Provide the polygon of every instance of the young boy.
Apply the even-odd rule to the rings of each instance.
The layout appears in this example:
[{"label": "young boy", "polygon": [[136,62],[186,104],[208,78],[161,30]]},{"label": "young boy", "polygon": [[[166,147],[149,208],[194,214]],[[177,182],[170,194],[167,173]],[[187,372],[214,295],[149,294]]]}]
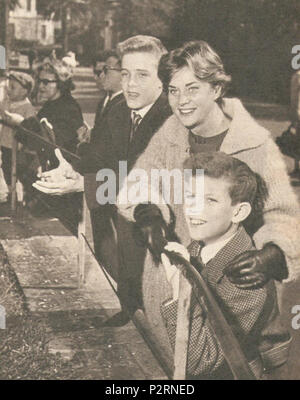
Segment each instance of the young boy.
[{"label": "young boy", "polygon": [[[254,250],[253,242],[243,226],[251,218],[259,218],[267,195],[267,190],[263,180],[241,161],[225,154],[219,153],[200,153],[189,158],[183,168],[192,170],[191,191],[186,194],[185,214],[192,243],[188,250],[177,242],[168,243],[165,250],[177,252],[197,266],[216,299],[239,342],[252,370],[257,378],[261,378],[264,369],[270,369],[284,364],[287,359],[290,340],[289,334],[281,325],[274,282],[270,281],[266,286],[255,290],[239,289],[229,281],[226,275],[226,268],[235,257],[248,251]],[[179,269],[171,264],[163,253],[162,258],[163,264],[144,272],[143,285],[145,312],[161,346],[169,353],[174,351],[176,334],[177,303],[179,280]],[[187,365],[188,378],[199,379],[234,379],[213,331],[209,326],[205,312],[199,304],[192,297],[190,332]],[[204,201],[202,209],[196,206],[199,194],[195,190],[199,177],[196,172],[197,168],[204,171]]]},{"label": "young boy", "polygon": [[[33,78],[28,74],[23,72],[13,71],[8,74],[8,88],[7,90],[8,100],[3,102],[1,106],[2,112],[2,118],[5,124],[5,114],[3,110],[22,115],[25,119],[35,114],[35,110],[28,98],[33,88],[34,83]],[[2,167],[7,185],[11,185],[11,169],[12,147],[14,132],[14,127],[4,124],[0,133],[0,142],[2,154]],[[18,166],[18,172],[22,172],[22,175],[27,173],[28,166],[34,157],[33,155],[25,151],[25,152],[19,153]],[[22,176],[19,180],[23,181]]]}]

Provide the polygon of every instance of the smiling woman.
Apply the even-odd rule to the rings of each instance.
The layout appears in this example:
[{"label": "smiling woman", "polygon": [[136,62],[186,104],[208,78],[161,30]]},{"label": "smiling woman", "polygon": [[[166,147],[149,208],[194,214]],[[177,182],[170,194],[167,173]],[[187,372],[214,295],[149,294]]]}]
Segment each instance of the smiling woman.
[{"label": "smiling woman", "polygon": [[[158,74],[168,95],[173,114],[158,131],[149,144],[146,150],[137,161],[135,168],[145,169],[150,175],[153,168],[170,170],[183,168],[183,163],[189,154],[204,153],[208,151],[221,151],[243,161],[266,181],[270,194],[264,208],[262,218],[253,222],[249,228],[258,250],[241,265],[238,261],[231,269],[231,278],[236,284],[245,288],[252,288],[263,285],[272,278],[279,280],[287,278],[289,268],[289,279],[295,278],[300,273],[298,239],[300,235],[298,222],[300,213],[296,197],[291,187],[284,162],[277,147],[271,137],[270,133],[256,123],[251,117],[238,99],[223,98],[227,87],[231,80],[230,76],[226,74],[222,61],[215,51],[204,41],[189,42],[167,54],[163,55],[159,63]],[[188,231],[183,214],[183,206],[171,204],[176,217],[176,233],[184,244],[188,244]],[[134,205],[119,205],[120,212],[129,219],[134,220]],[[259,269],[254,257],[261,257],[268,261],[259,278],[257,273]],[[167,222],[172,220],[169,209],[160,204],[162,214]],[[160,257],[164,240],[156,238],[156,256]],[[149,205],[148,220],[152,219],[153,205]],[[148,226],[149,241],[153,232]],[[130,190],[130,174],[128,180],[128,189]],[[143,221],[137,221],[141,226]]]}]

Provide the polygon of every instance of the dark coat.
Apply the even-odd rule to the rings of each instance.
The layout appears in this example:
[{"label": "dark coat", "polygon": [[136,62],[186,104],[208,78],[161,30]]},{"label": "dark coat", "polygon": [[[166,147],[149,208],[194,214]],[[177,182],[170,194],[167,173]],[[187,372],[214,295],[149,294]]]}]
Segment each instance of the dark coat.
[{"label": "dark coat", "polygon": [[[36,117],[31,117],[24,120],[17,132],[17,139],[27,146],[28,148],[37,152],[41,165],[45,166],[48,159],[50,163],[47,168],[50,169],[58,167],[58,161],[54,153],[53,148],[46,145],[27,135],[25,131],[22,130],[22,127],[28,129],[49,140],[42,131],[39,122],[41,119],[46,118],[53,127],[53,130],[56,144],[73,153],[76,153],[78,142],[77,130],[83,125],[83,116],[79,105],[76,100],[72,97],[70,93],[67,93],[54,100],[48,101],[42,106]],[[66,153],[65,157],[68,161],[72,161]]]},{"label": "dark coat", "polygon": [[94,130],[89,149],[82,157],[82,170],[85,176],[85,194],[91,213],[96,254],[99,259],[117,281],[122,305],[126,304],[130,311],[134,311],[141,296],[137,294],[141,288],[141,275],[145,252],[145,248],[137,247],[132,237],[132,224],[117,214],[115,205],[100,207],[96,200],[96,191],[99,184],[96,180],[96,172],[102,168],[109,168],[114,170],[118,179],[118,173],[119,161],[128,161],[128,173],[139,156],[143,153],[152,137],[170,115],[171,111],[166,96],[162,94],[143,118],[131,142],[129,143],[131,127],[131,112],[125,101],[121,101],[110,109],[97,130],[101,130],[101,134]]},{"label": "dark coat", "polygon": [[[84,190],[88,206],[90,210],[95,252],[97,258],[100,263],[105,266],[112,277],[116,280],[118,279],[117,272],[118,259],[117,254],[117,240],[113,221],[115,218],[116,211],[115,207],[110,205],[100,206],[96,201],[96,173],[84,173]],[[103,108],[105,97],[98,103],[95,119],[94,126],[91,132],[91,136],[90,143],[85,151],[89,150],[84,156],[83,164],[81,166],[82,169],[89,168],[89,153],[95,149],[101,153],[102,139],[106,125],[105,121],[110,111],[125,100],[122,92],[116,96]],[[80,145],[84,147],[85,145]]]},{"label": "dark coat", "polygon": [[131,111],[128,107],[124,99],[111,107],[99,125],[94,127],[90,144],[85,146],[79,171],[85,175],[85,191],[88,207],[91,209],[100,207],[96,200],[96,190],[99,185],[96,181],[96,172],[103,168],[109,168],[115,171],[118,178],[118,171],[119,161],[123,160],[128,162],[128,173],[139,156],[143,153],[154,134],[171,114],[171,110],[167,101],[166,95],[162,94],[147,113],[139,125],[132,141],[129,144],[129,139],[131,128]]},{"label": "dark coat", "polygon": [[97,106],[97,108],[94,122],[94,126],[91,132],[91,143],[94,143],[96,137],[99,135],[101,136],[102,129],[101,127],[104,121],[104,120],[111,109],[116,105],[121,102],[124,102],[124,97],[123,93],[121,93],[112,98],[112,100],[108,102],[104,108],[103,108],[106,97],[106,96],[100,100]]}]

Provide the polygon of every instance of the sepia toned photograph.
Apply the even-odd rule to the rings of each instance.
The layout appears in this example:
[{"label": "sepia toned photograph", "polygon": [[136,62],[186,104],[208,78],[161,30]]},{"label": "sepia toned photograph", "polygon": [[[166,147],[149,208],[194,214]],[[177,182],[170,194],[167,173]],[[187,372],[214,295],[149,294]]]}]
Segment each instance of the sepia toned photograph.
[{"label": "sepia toned photograph", "polygon": [[103,394],[136,397],[140,395],[199,395],[197,381],[300,380],[300,1],[291,0],[0,0],[0,381],[103,381]]}]

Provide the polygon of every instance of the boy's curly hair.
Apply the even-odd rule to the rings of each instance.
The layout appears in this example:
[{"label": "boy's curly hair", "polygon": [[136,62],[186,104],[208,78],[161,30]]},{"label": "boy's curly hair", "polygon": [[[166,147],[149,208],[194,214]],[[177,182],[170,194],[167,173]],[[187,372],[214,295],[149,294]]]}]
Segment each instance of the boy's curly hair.
[{"label": "boy's curly hair", "polygon": [[208,152],[204,153],[192,154],[184,163],[184,169],[191,169],[194,177],[197,169],[203,169],[204,175],[214,178],[224,178],[230,182],[229,193],[233,205],[242,202],[247,202],[251,205],[252,209],[251,213],[243,223],[246,229],[253,234],[263,222],[262,218],[265,202],[268,196],[268,190],[265,181],[260,175],[256,173],[245,163],[238,159],[221,152]]}]

